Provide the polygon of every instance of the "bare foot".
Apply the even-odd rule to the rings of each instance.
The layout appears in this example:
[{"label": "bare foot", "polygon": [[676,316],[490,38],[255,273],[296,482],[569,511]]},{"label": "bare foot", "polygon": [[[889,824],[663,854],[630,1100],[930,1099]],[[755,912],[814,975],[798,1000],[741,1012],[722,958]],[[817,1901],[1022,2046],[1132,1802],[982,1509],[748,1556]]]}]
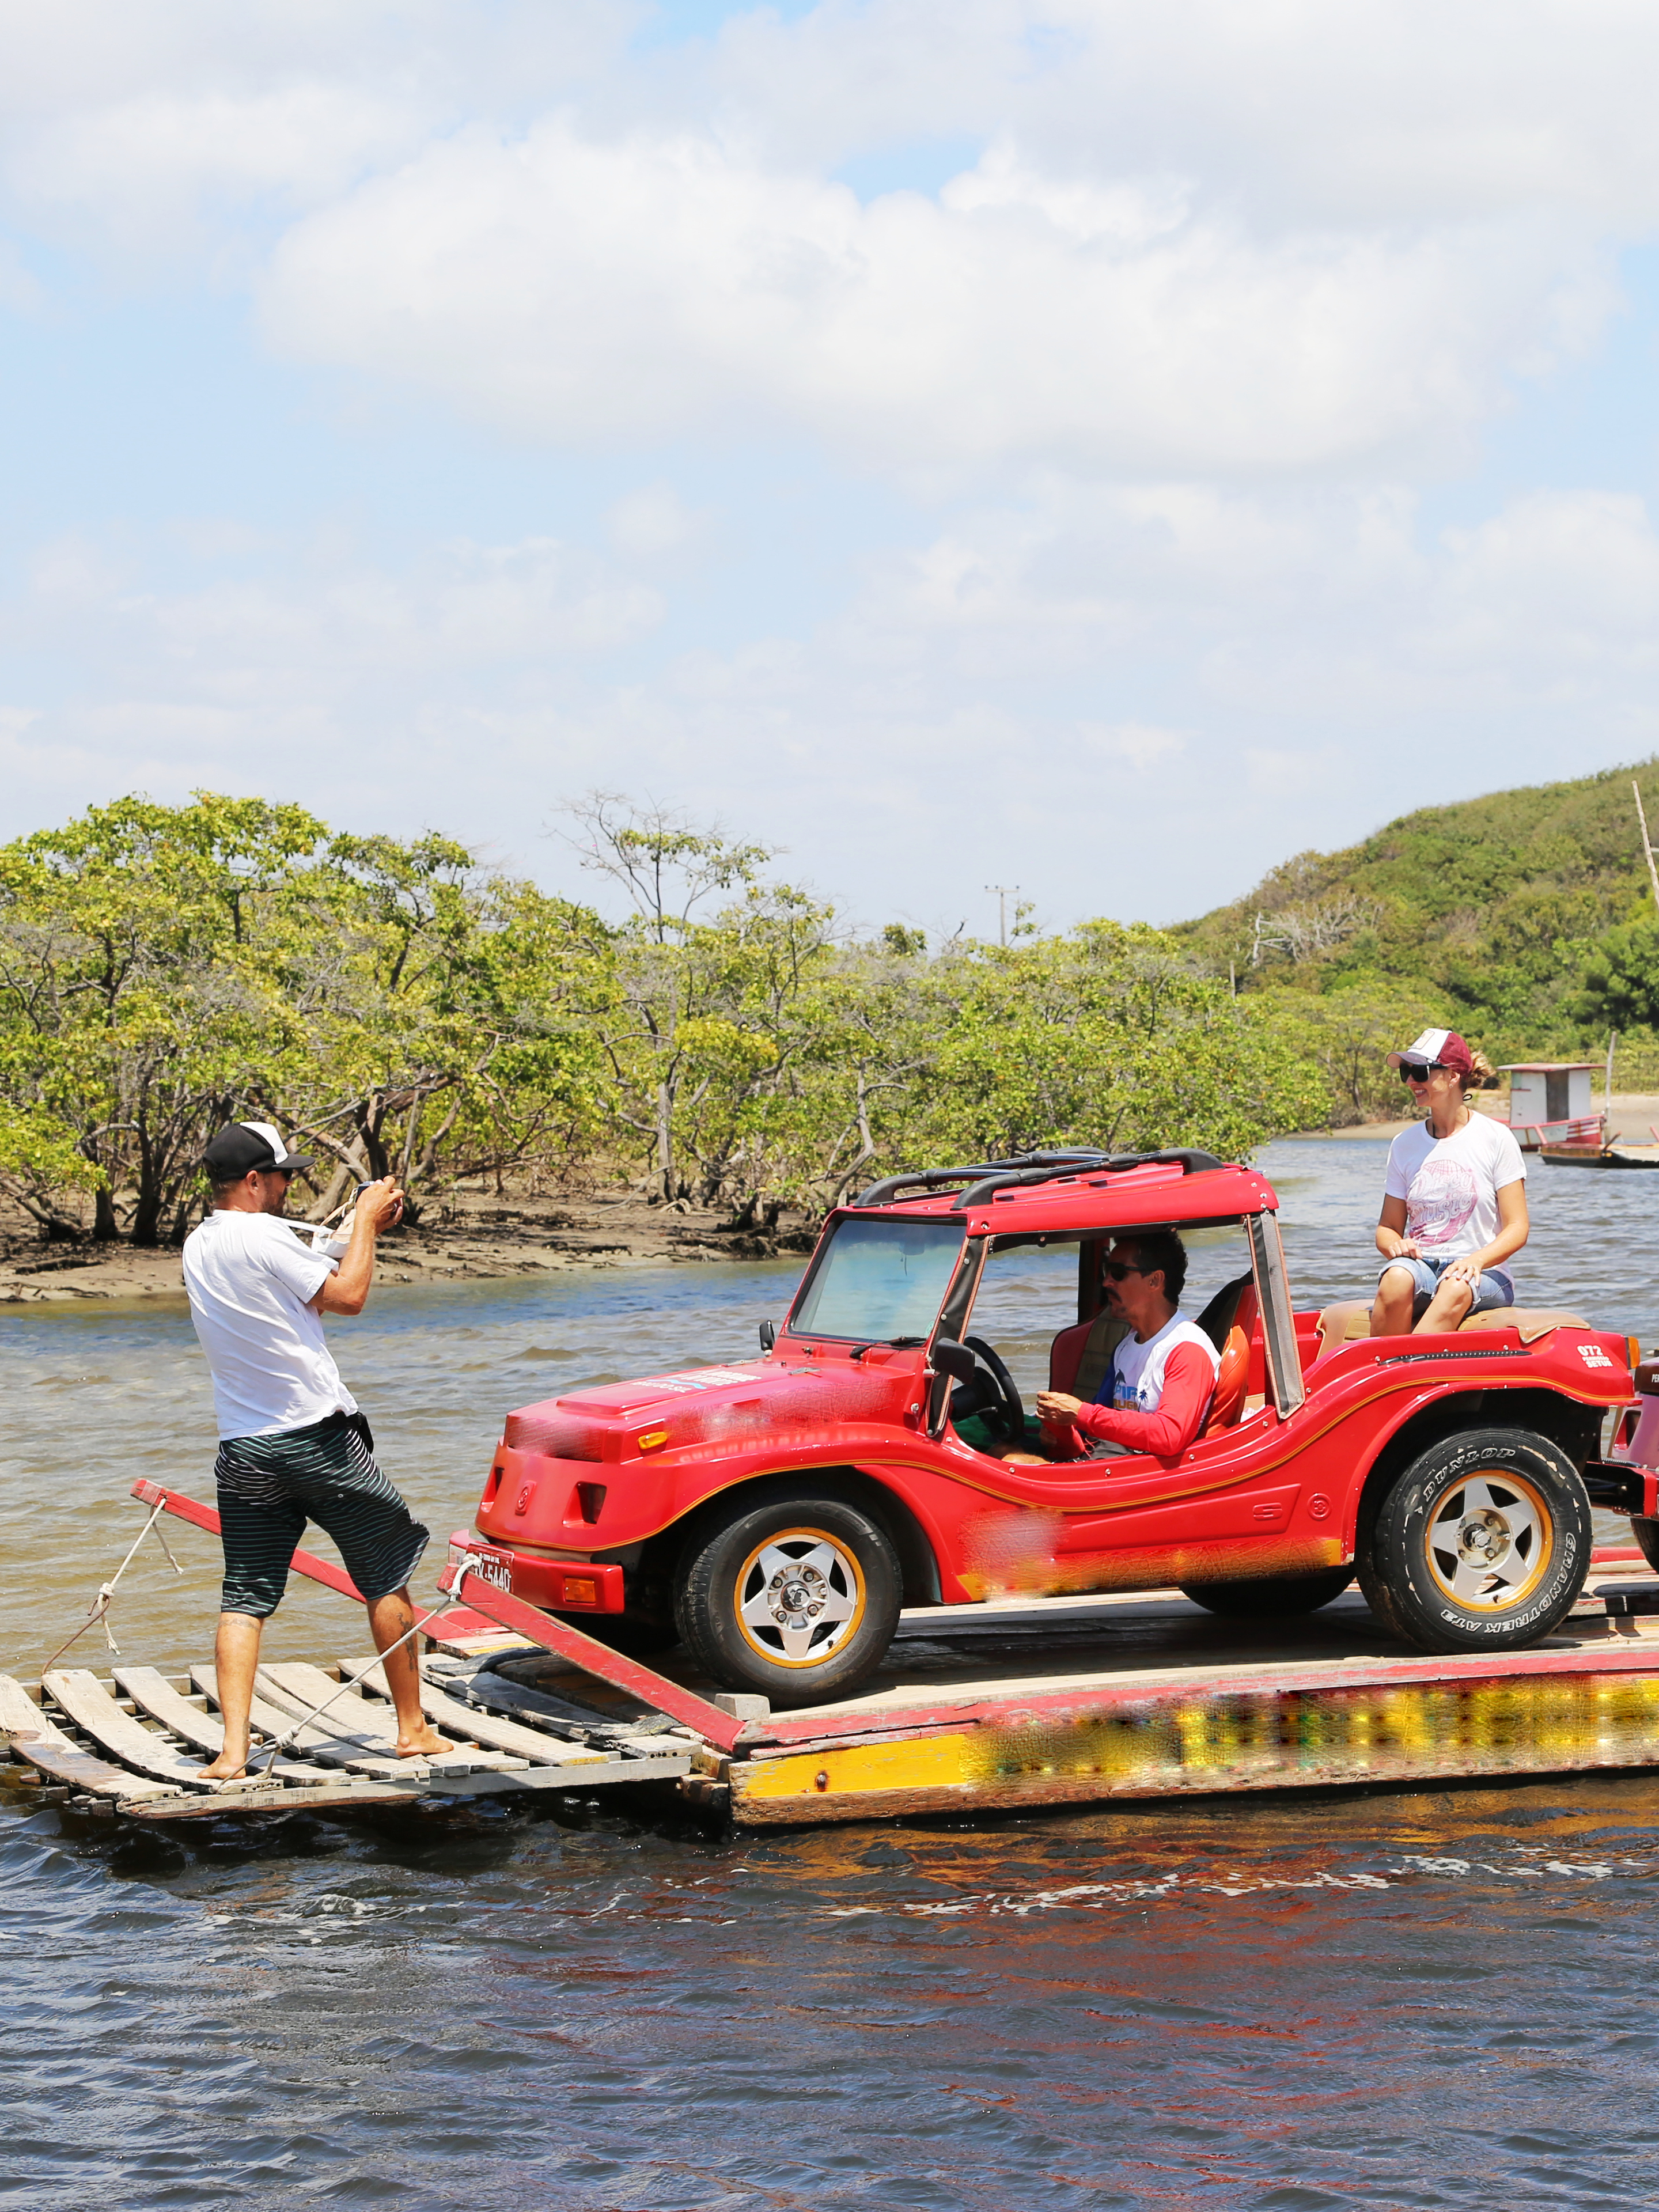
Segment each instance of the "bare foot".
[{"label": "bare foot", "polygon": [[421,1729],[414,1734],[398,1735],[395,1744],[396,1756],[410,1759],[444,1753],[452,1748],[448,1742],[430,1726],[423,1723]]},{"label": "bare foot", "polygon": [[244,1778],[246,1771],[246,1757],[233,1758],[222,1753],[210,1765],[203,1769],[203,1778],[210,1781],[223,1781]]}]

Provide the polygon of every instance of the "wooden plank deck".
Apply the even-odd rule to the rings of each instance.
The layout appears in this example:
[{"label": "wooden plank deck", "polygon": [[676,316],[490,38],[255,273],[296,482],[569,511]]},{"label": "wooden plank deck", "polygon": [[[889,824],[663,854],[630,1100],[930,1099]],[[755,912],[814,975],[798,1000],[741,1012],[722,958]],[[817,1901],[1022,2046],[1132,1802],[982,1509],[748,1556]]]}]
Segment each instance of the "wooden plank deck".
[{"label": "wooden plank deck", "polygon": [[[422,1760],[405,1762],[354,1750],[339,1737],[313,1728],[301,1730],[296,1747],[323,1767],[343,1769],[380,1781],[423,1779],[426,1769]],[[250,1707],[252,1724],[269,1741],[283,1738],[292,1727],[295,1714],[262,1698],[257,1687]],[[193,1686],[217,1705],[217,1689],[216,1671],[211,1664],[195,1664],[188,1670]]]},{"label": "wooden plank deck", "polygon": [[[1213,1616],[1172,1590],[908,1612],[880,1671],[857,1695],[799,1711],[722,1717],[720,1738],[678,1725],[651,1735],[635,1723],[636,1692],[565,1671],[569,1655],[479,1673],[453,1658],[422,1667],[422,1704],[456,1748],[436,1758],[399,1762],[380,1669],[309,1727],[282,1775],[215,1793],[201,1785],[199,1753],[217,1752],[221,1725],[154,1669],[120,1666],[114,1682],[81,1668],[49,1677],[45,1711],[21,1684],[0,1675],[0,1734],[58,1790],[143,1820],[410,1802],[422,1796],[572,1791],[678,1778],[684,1796],[746,1827],[1358,1784],[1412,1789],[1442,1781],[1659,1766],[1659,1583],[1644,1560],[1601,1559],[1580,1604],[1558,1633],[1528,1652],[1431,1656],[1395,1644],[1353,1592],[1308,1617],[1255,1624]],[[258,1677],[252,1718],[270,1738],[342,1686],[337,1674],[295,1662],[272,1662]],[[664,1661],[665,1688],[653,1710],[714,1711],[709,1685],[683,1652]],[[189,1679],[210,1699],[217,1689],[210,1667],[194,1668]]]},{"label": "wooden plank deck", "polygon": [[[258,1679],[272,1703],[291,1705],[295,1718],[305,1715],[325,1699],[333,1698],[328,1710],[318,1717],[313,1726],[378,1755],[396,1757],[396,1725],[385,1704],[366,1698],[357,1688],[341,1691],[339,1682],[318,1667],[304,1662],[276,1662],[259,1668]],[[507,1772],[520,1770],[529,1762],[520,1755],[484,1748],[472,1739],[443,1753],[429,1754],[418,1762],[434,1776],[474,1772]],[[398,1760],[404,1766],[416,1762]]]},{"label": "wooden plank deck", "polygon": [[75,1724],[118,1764],[154,1779],[199,1789],[210,1789],[215,1785],[204,1779],[204,1760],[187,1754],[125,1712],[89,1669],[64,1669],[46,1674],[42,1687]]},{"label": "wooden plank deck", "polygon": [[[422,1671],[422,1705],[428,1720],[451,1735],[473,1740],[493,1749],[516,1754],[535,1765],[575,1767],[606,1762],[607,1754],[461,1703]],[[382,1668],[361,1658],[342,1663],[343,1672],[356,1675],[363,1670],[362,1688],[375,1697],[390,1699]]]},{"label": "wooden plank deck", "polygon": [[[155,1668],[119,1663],[112,1669],[115,1684],[150,1717],[186,1742],[216,1759],[223,1747],[223,1723],[196,1705]],[[301,1784],[326,1784],[337,1789],[337,1778],[326,1770],[284,1757],[277,1759],[270,1770],[274,1777]],[[260,1772],[265,1772],[265,1761],[260,1760]]]}]

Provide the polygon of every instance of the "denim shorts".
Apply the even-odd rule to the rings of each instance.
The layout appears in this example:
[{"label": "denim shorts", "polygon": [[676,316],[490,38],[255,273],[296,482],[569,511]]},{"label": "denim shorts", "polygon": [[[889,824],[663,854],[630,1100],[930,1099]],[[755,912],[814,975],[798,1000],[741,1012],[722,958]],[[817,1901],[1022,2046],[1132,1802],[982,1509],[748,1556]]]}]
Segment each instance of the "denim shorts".
[{"label": "denim shorts", "polygon": [[[1411,1274],[1414,1284],[1413,1319],[1419,1319],[1431,1301],[1443,1272],[1456,1262],[1453,1260],[1401,1259],[1389,1260],[1379,1272],[1379,1282],[1390,1268],[1404,1269]],[[1493,1266],[1482,1270],[1479,1286],[1470,1312],[1478,1313],[1514,1305],[1514,1289],[1507,1271]]]}]

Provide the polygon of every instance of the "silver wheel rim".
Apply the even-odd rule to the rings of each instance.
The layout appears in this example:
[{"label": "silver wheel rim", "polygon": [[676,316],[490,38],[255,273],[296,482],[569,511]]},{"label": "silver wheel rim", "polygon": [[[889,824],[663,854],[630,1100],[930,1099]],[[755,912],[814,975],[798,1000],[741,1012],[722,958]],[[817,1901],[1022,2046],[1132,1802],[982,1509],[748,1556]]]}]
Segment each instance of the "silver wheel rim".
[{"label": "silver wheel rim", "polygon": [[866,1610],[866,1582],[856,1559],[842,1544],[819,1529],[802,1528],[781,1532],[757,1546],[743,1565],[736,1583],[736,1615],[742,1635],[753,1650],[774,1664],[799,1668],[822,1665],[846,1644],[857,1630]]},{"label": "silver wheel rim", "polygon": [[1532,1483],[1496,1469],[1462,1479],[1443,1492],[1431,1514],[1425,1545],[1428,1564],[1440,1589],[1463,1607],[1478,1612],[1506,1611],[1526,1597],[1542,1578],[1553,1551],[1553,1517]]}]

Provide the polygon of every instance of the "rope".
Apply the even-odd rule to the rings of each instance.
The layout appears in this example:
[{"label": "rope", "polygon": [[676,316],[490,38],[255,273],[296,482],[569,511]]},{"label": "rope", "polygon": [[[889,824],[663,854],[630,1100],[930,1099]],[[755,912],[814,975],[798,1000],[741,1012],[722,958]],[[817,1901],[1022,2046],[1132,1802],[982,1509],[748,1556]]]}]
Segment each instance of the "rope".
[{"label": "rope", "polygon": [[109,1610],[117,1586],[145,1540],[153,1530],[175,1573],[181,1574],[185,1571],[173,1557],[164,1535],[156,1524],[166,1506],[165,1498],[157,1504],[113,1577],[101,1585],[83,1623],[53,1654],[42,1668],[43,1674],[95,1624],[102,1626],[110,1653],[118,1657],[122,1656],[108,1621]]},{"label": "rope", "polygon": [[279,1753],[293,1747],[300,1735],[349,1691],[356,1688],[383,1660],[407,1643],[425,1626],[451,1607],[453,1601],[446,1595],[439,1605],[425,1614],[392,1644],[380,1651],[354,1675],[342,1680],[328,1697],[289,1726],[282,1735],[260,1748],[260,1753],[251,1753],[244,1771],[250,1780],[255,1772],[255,1758],[263,1753],[266,1759],[268,1772]]}]

